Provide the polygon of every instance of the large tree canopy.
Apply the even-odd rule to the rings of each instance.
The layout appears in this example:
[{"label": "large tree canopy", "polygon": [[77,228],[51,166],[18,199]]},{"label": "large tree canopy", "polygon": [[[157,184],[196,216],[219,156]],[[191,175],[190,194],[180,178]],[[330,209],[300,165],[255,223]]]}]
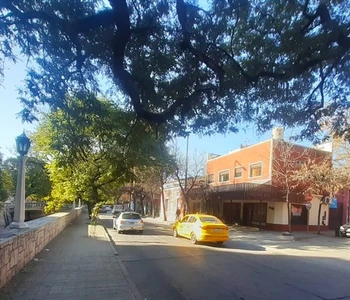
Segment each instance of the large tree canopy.
[{"label": "large tree canopy", "polygon": [[137,115],[156,124],[167,124],[170,130],[183,133],[187,130],[204,133],[223,132],[236,129],[240,121],[255,121],[261,130],[268,129],[274,121],[290,126],[305,125],[304,135],[310,136],[320,129],[320,123],[330,118],[339,133],[349,134],[348,122],[344,122],[344,110],[349,107],[350,2],[335,0],[208,0],[208,10],[202,9],[196,1],[172,0],[110,0],[106,1],[84,0],[2,0],[0,4],[0,51],[4,57],[15,59],[15,50],[20,48],[21,54],[38,62],[29,72],[21,97],[25,106],[23,117],[32,120],[38,103],[47,103],[52,106],[62,106],[67,92],[83,90],[98,91],[102,80],[105,86],[125,108],[133,108]]},{"label": "large tree canopy", "polygon": [[34,143],[33,147],[43,158],[47,163],[46,167],[49,173],[52,184],[50,199],[52,204],[57,207],[64,202],[79,199],[85,199],[94,204],[103,200],[109,200],[113,201],[116,196],[118,187],[133,180],[136,168],[146,168],[153,165],[153,160],[158,161],[159,157],[165,157],[166,153],[162,136],[156,140],[155,134],[149,124],[135,118],[134,113],[120,111],[114,104],[107,100],[100,100],[90,95],[79,94],[80,98],[68,96],[65,100],[65,110],[59,109],[53,110],[43,118],[43,122],[32,137]]}]

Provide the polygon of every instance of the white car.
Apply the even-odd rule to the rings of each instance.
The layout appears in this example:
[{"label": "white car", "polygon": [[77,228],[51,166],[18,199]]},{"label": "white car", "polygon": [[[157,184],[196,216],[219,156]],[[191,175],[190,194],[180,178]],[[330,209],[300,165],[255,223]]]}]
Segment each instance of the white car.
[{"label": "white car", "polygon": [[124,232],[127,231],[138,231],[139,233],[143,233],[144,227],[144,222],[141,217],[141,215],[135,212],[134,212],[128,211],[130,212],[123,212],[118,216],[113,216],[113,229],[116,229],[118,233]]},{"label": "white car", "polygon": [[340,237],[350,237],[350,223],[346,224],[342,224],[344,225],[340,226],[339,232],[340,234]]}]

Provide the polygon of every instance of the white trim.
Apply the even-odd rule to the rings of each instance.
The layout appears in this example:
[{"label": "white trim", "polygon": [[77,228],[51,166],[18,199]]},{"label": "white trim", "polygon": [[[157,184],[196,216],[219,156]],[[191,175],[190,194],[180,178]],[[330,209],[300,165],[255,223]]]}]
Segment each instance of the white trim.
[{"label": "white trim", "polygon": [[[249,169],[248,178],[258,178],[263,176],[263,162],[261,161],[256,161],[258,162],[250,163],[249,165]],[[261,164],[261,175],[259,176],[250,176],[251,170],[251,165],[255,165],[256,164]]]},{"label": "white trim", "polygon": [[[218,183],[223,183],[230,182],[230,169],[225,169],[218,172]],[[228,172],[229,178],[227,181],[220,181],[220,173],[224,173],[222,172]]]},{"label": "white trim", "polygon": [[273,166],[273,162],[274,156],[273,157],[274,149],[274,139],[271,139],[270,148],[270,160],[269,169],[270,167],[269,172],[269,179],[272,183],[272,177],[273,169],[272,171]]},{"label": "white trim", "polygon": [[[243,166],[237,166],[239,167],[234,167],[233,174],[233,178],[238,178],[242,178],[243,176],[243,170],[244,170]],[[235,175],[236,172],[234,171],[238,168],[241,168],[242,169],[241,176],[237,176],[237,177]]]},{"label": "white trim", "polygon": [[218,157],[211,159],[206,160],[209,162],[210,161],[216,160],[226,156],[231,155],[235,153],[238,153],[245,150],[246,149],[254,147],[267,142],[271,140],[269,139],[270,140],[266,140],[249,146],[244,147],[239,149],[233,150],[228,153],[221,155]]}]

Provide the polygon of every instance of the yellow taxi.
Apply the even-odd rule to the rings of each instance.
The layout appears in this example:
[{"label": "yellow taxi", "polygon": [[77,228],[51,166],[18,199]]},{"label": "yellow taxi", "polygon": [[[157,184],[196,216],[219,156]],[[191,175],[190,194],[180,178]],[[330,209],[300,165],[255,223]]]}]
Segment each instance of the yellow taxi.
[{"label": "yellow taxi", "polygon": [[229,239],[229,234],[228,227],[217,218],[215,216],[203,214],[190,214],[184,216],[181,220],[175,223],[173,227],[173,233],[174,237],[182,236],[190,239],[193,244],[195,244],[198,242],[213,242],[219,244],[221,244]]}]

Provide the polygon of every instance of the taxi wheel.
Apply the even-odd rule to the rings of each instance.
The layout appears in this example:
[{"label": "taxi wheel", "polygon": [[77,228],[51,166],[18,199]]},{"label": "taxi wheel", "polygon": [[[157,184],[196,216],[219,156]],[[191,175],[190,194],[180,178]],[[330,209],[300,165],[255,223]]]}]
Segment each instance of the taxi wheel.
[{"label": "taxi wheel", "polygon": [[197,239],[195,234],[193,232],[191,235],[191,241],[193,244],[197,244]]},{"label": "taxi wheel", "polygon": [[178,237],[178,233],[176,228],[174,228],[173,231],[173,235],[174,237]]},{"label": "taxi wheel", "polygon": [[223,243],[221,240],[220,242],[216,242],[217,245],[222,245]]}]

